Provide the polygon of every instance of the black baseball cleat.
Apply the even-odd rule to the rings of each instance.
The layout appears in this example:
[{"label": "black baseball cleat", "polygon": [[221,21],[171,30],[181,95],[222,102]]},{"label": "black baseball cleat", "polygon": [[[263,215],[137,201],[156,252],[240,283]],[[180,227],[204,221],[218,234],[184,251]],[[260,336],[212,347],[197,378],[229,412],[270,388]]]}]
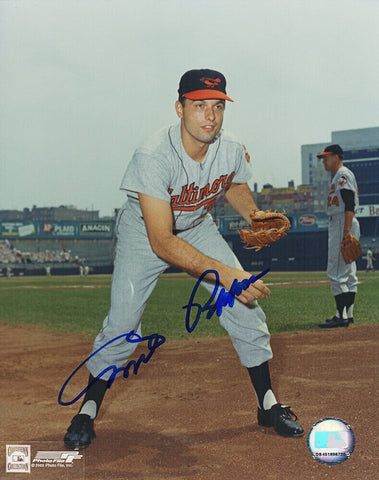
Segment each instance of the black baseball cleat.
[{"label": "black baseball cleat", "polygon": [[258,425],[266,427],[273,427],[278,434],[287,437],[298,437],[303,436],[304,432],[302,426],[297,421],[297,416],[290,409],[290,407],[278,403],[273,405],[270,410],[265,410],[258,407]]},{"label": "black baseball cleat", "polygon": [[343,319],[335,316],[331,319],[328,319],[324,322],[317,325],[321,328],[329,328],[344,327],[348,327],[351,322],[352,324],[353,320],[351,319]]},{"label": "black baseball cleat", "polygon": [[69,450],[83,449],[87,448],[90,444],[92,439],[96,437],[93,427],[94,421],[89,415],[83,414],[79,414],[74,416],[64,438],[64,444]]}]

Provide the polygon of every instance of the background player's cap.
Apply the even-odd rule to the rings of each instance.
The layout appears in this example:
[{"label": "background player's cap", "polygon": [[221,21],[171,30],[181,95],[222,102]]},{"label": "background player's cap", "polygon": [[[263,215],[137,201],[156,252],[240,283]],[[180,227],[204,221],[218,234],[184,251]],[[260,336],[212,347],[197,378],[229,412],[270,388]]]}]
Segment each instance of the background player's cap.
[{"label": "background player's cap", "polygon": [[197,70],[191,70],[186,72],[181,78],[178,91],[179,95],[179,99],[183,96],[192,100],[215,99],[224,99],[233,102],[233,100],[226,95],[226,80],[223,74],[217,71],[208,69],[201,69]]},{"label": "background player's cap", "polygon": [[343,156],[343,151],[339,144],[334,144],[324,148],[324,151],[318,154],[317,155],[318,158],[329,154],[333,154],[341,156]]}]

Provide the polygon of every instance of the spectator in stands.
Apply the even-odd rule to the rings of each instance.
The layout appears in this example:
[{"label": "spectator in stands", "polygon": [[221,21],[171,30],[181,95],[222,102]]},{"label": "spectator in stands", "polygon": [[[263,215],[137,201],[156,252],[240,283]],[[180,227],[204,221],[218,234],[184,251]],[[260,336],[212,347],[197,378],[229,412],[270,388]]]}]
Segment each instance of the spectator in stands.
[{"label": "spectator in stands", "polygon": [[[0,241],[0,263],[7,264],[30,264],[57,263],[72,262],[73,260],[71,257],[70,252],[63,251],[51,251],[49,250],[33,252],[22,252],[21,250],[13,248],[13,247],[7,239]],[[75,258],[81,261],[83,261],[78,257]]]}]

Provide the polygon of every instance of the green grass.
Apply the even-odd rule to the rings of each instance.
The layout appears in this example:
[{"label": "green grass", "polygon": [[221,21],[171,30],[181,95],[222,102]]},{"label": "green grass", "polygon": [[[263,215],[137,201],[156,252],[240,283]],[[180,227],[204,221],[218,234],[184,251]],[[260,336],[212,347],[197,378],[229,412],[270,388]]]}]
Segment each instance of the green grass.
[{"label": "green grass", "polygon": [[[15,277],[10,279],[0,278],[0,323],[19,325],[39,325],[57,332],[80,332],[94,336],[99,330],[109,308],[111,276],[92,276],[85,278],[71,277]],[[307,282],[328,281],[325,272],[296,272],[281,273],[271,272],[264,277],[265,283],[270,283],[271,295],[259,303],[266,314],[268,324],[271,333],[312,329],[317,327],[317,323],[334,314],[335,310],[335,303],[328,283],[304,286],[275,286],[276,283],[303,281]],[[180,338],[189,338],[193,336],[219,336],[227,334],[219,324],[216,314],[208,321],[204,313],[194,332],[190,334],[185,330],[185,312],[182,308],[187,302],[195,284],[194,280],[183,274],[163,275],[150,298],[143,316],[143,334],[148,335],[155,332],[164,335],[167,339]],[[357,324],[374,323],[378,322],[378,273],[359,272],[359,292],[356,299],[354,315]],[[197,302],[204,304],[210,295],[204,290],[199,288],[196,298]]]}]

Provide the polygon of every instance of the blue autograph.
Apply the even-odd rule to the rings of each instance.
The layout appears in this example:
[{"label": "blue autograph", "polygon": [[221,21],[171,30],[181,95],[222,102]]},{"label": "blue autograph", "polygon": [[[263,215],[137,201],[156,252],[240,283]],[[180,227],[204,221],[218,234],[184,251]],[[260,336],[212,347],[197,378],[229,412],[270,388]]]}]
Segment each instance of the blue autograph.
[{"label": "blue autograph", "polygon": [[[210,319],[215,312],[220,318],[223,307],[228,306],[233,307],[236,296],[240,295],[242,291],[248,289],[250,285],[268,273],[270,269],[266,269],[257,276],[252,275],[251,277],[240,282],[235,279],[232,284],[230,291],[221,288],[216,302],[212,303],[218,291],[220,284],[219,273],[215,270],[207,270],[199,277],[190,297],[188,304],[181,308],[187,309],[186,316],[186,329],[190,334],[195,329],[200,319],[201,314],[207,311],[206,319]],[[109,366],[99,373],[96,378],[100,378],[109,371],[113,371],[108,380],[107,388],[110,388],[119,372],[123,371],[123,376],[125,379],[129,377],[129,370],[133,366],[133,374],[136,375],[142,363],[147,364],[153,355],[156,349],[166,342],[166,338],[162,335],[156,333],[149,336],[142,337],[133,330],[128,333],[117,336],[99,348],[83,361],[73,372],[64,383],[58,395],[58,402],[60,405],[67,406],[71,405],[80,399],[93,384],[89,384],[72,400],[68,402],[62,401],[62,396],[65,389],[72,378],[85,364],[90,359],[110,344],[124,337],[126,342],[133,343],[140,343],[144,341],[148,341],[149,354],[141,354],[137,361],[133,360],[129,361],[125,367],[118,368],[114,365]],[[199,286],[205,277],[213,273],[215,277],[215,285],[211,295],[204,306],[193,302]],[[196,317],[192,325],[190,319],[191,309],[197,307]]]},{"label": "blue autograph", "polygon": [[[251,277],[240,282],[235,279],[232,284],[229,292],[222,287],[215,303],[212,303],[219,289],[220,283],[219,273],[215,270],[207,270],[199,277],[190,297],[188,304],[182,307],[183,309],[187,309],[186,316],[186,328],[189,333],[193,332],[197,325],[203,312],[207,311],[206,318],[209,319],[214,315],[215,311],[220,318],[222,310],[225,306],[233,307],[236,296],[239,296],[243,290],[247,290],[250,285],[268,273],[270,269],[268,268],[256,276],[252,275]],[[194,303],[194,299],[198,288],[205,276],[209,275],[214,273],[215,279],[215,285],[212,293],[210,297],[207,301],[203,307],[198,303]],[[192,324],[190,318],[192,308],[197,308],[196,317]]]},{"label": "blue autograph", "polygon": [[141,354],[137,361],[132,360],[124,367],[118,368],[114,365],[109,366],[102,371],[96,378],[101,378],[104,374],[110,370],[113,370],[108,381],[108,388],[110,388],[118,373],[122,371],[124,378],[128,378],[129,374],[129,369],[134,365],[133,372],[135,376],[137,374],[141,363],[147,364],[157,348],[161,346],[167,340],[164,336],[157,334],[153,334],[149,336],[142,337],[133,330],[128,333],[118,336],[106,343],[93,353],[81,363],[67,379],[60,390],[58,397],[58,403],[64,406],[70,405],[74,403],[83,396],[92,385],[89,385],[72,400],[68,402],[62,402],[62,395],[67,385],[74,375],[82,368],[85,363],[108,345],[124,337],[126,342],[133,343],[140,343],[144,341],[148,342],[147,347],[148,345],[149,352],[147,355]]}]

